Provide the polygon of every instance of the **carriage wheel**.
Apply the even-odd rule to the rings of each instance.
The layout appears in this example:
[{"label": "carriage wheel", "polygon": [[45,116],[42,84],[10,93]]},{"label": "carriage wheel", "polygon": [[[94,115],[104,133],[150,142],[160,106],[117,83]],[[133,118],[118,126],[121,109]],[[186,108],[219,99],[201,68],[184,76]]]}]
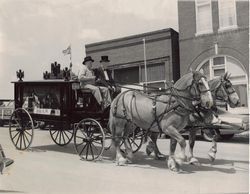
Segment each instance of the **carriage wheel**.
[{"label": "carriage wheel", "polygon": [[76,150],[78,154],[81,158],[82,159],[90,161],[92,160],[96,160],[102,155],[104,148],[105,135],[102,127],[99,122],[93,119],[90,118],[81,120],[75,129],[74,138],[74,145]]},{"label": "carriage wheel", "polygon": [[49,131],[52,139],[56,144],[60,146],[64,146],[70,143],[73,137],[73,129],[67,130],[59,129],[49,128]]},{"label": "carriage wheel", "polygon": [[[137,127],[132,134],[129,135],[128,140],[131,146],[133,154],[134,153],[136,153],[141,147],[143,142],[144,132],[141,128]],[[122,141],[120,147],[123,152],[124,152],[125,148],[124,143],[124,141]]]},{"label": "carriage wheel", "polygon": [[15,147],[19,150],[24,150],[30,147],[31,144],[33,139],[34,130],[34,126],[33,121],[28,111],[22,108],[17,108],[12,114],[10,118],[9,125],[9,129],[10,137]]}]

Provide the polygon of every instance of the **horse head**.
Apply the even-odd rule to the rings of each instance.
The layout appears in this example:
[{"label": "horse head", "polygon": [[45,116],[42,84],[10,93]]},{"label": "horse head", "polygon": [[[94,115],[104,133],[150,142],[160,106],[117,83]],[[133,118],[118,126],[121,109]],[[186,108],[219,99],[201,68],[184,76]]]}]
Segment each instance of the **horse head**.
[{"label": "horse head", "polygon": [[[217,78],[218,82],[214,88],[215,94],[214,94],[216,99],[221,100],[228,103],[231,108],[235,108],[236,107],[240,104],[240,100],[238,95],[233,87],[231,82],[230,79],[230,75],[226,72],[225,74],[218,79]],[[212,86],[211,87],[212,89]]]},{"label": "horse head", "polygon": [[206,77],[200,72],[196,71],[192,71],[192,72],[185,75],[176,82],[175,87],[179,88],[180,89],[188,89],[190,97],[195,101],[201,104],[201,106],[208,109],[212,107],[213,105],[213,100],[212,96]]}]

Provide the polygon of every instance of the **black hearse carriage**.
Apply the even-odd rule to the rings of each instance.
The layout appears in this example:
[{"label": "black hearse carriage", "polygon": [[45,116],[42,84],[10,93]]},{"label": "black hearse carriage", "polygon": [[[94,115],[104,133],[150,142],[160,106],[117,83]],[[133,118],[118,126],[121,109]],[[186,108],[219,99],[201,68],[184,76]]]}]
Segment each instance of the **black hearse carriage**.
[{"label": "black hearse carriage", "polygon": [[[79,81],[69,80],[69,72],[67,69],[63,72],[64,76],[59,79],[51,78],[48,73],[44,74],[45,80],[37,81],[22,81],[23,73],[20,69],[18,73],[19,81],[12,82],[14,85],[14,93],[15,109],[10,119],[9,130],[11,139],[15,147],[20,150],[24,150],[30,147],[34,136],[34,123],[40,122],[44,124],[49,130],[51,137],[56,144],[62,146],[69,144],[73,138],[75,148],[80,157],[87,160],[97,160],[102,154],[105,148],[109,147],[104,145],[105,139],[112,139],[108,128],[109,110],[102,111],[92,94],[90,90],[80,90],[80,85]],[[141,147],[143,134],[140,132],[131,135],[131,145],[134,152],[138,151]]]}]

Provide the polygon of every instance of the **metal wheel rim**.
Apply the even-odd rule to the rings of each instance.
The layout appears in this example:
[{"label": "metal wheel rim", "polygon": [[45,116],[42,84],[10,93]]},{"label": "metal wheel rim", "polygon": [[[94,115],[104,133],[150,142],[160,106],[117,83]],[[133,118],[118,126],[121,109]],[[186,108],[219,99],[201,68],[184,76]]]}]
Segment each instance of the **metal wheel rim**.
[{"label": "metal wheel rim", "polygon": [[[77,127],[75,128],[74,139],[74,146],[76,151],[80,157],[81,159],[89,161],[98,160],[102,154],[104,150],[105,146],[104,147],[105,138],[105,134],[103,129],[99,122],[94,119],[88,118],[89,119],[84,119],[78,123]],[[87,122],[88,123],[96,125],[94,127],[90,126],[87,126]]]},{"label": "metal wheel rim", "polygon": [[[29,148],[32,143],[34,134],[34,126],[32,118],[28,112],[28,111],[22,108],[17,108],[12,114],[10,118],[9,125],[9,132],[11,140],[15,147],[19,150],[24,150],[28,148]],[[28,115],[29,120],[25,126],[23,124],[22,117],[21,119],[19,114],[19,118],[15,118],[15,114],[18,114],[18,111],[22,111],[26,114]],[[13,123],[14,121],[14,125]],[[28,126],[29,124],[29,128]]]}]

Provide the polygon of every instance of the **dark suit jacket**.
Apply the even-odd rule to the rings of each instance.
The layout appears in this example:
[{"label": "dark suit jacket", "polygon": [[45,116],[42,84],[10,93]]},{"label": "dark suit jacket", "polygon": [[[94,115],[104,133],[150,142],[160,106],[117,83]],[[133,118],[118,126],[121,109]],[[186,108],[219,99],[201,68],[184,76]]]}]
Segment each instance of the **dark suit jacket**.
[{"label": "dark suit jacket", "polygon": [[114,86],[115,86],[115,84],[114,80],[112,76],[112,71],[108,69],[106,70],[109,80],[106,80],[105,76],[104,71],[102,68],[98,68],[93,70],[94,72],[95,77],[96,75],[96,85],[100,86],[104,86],[106,87],[111,86],[109,87]]}]

